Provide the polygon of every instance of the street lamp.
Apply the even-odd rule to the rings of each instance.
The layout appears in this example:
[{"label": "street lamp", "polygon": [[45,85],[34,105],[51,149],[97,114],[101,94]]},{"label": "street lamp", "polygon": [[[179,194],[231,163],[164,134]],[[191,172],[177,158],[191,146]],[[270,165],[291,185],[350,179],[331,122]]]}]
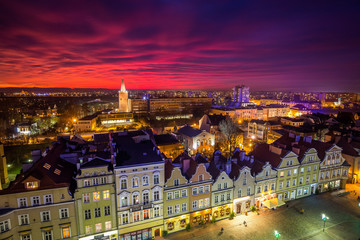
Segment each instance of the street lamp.
[{"label": "street lamp", "polygon": [[275,238],[278,239],[279,239],[280,234],[279,233],[276,229],[274,233],[275,234]]},{"label": "street lamp", "polygon": [[325,231],[325,228],[326,220],[330,219],[324,214],[322,214],[322,220],[324,221],[323,232]]}]

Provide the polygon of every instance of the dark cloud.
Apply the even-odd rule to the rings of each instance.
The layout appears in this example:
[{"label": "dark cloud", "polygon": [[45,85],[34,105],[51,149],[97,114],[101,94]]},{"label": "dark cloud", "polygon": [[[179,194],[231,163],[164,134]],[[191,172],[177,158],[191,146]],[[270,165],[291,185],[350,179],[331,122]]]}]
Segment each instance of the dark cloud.
[{"label": "dark cloud", "polygon": [[119,78],[125,77],[129,88],[229,88],[236,84],[244,83],[255,89],[265,89],[344,90],[359,91],[360,65],[360,3],[356,1],[227,1],[163,1],[97,1],[93,0],[81,1],[14,1],[0,1],[0,87],[29,85],[49,87],[53,86],[96,87],[119,88]]}]

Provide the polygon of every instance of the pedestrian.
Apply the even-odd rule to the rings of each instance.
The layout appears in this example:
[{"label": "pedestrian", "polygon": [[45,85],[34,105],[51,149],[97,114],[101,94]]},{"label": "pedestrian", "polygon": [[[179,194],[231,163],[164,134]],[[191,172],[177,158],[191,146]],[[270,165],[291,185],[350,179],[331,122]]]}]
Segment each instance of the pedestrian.
[{"label": "pedestrian", "polygon": [[221,229],[221,234],[223,232],[224,228],[222,226]]},{"label": "pedestrian", "polygon": [[246,221],[244,221],[243,224],[246,225]]}]

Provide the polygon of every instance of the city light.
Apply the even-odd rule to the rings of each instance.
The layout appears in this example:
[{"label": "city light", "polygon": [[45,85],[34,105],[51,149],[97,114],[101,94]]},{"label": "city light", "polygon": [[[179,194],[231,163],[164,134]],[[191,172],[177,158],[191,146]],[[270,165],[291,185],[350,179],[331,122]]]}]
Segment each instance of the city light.
[{"label": "city light", "polygon": [[280,235],[278,231],[276,230],[275,229],[274,234],[276,239],[279,239]]},{"label": "city light", "polygon": [[324,214],[322,214],[322,217],[321,217],[324,222],[323,229],[323,233],[325,230],[325,226],[326,222],[329,218]]}]

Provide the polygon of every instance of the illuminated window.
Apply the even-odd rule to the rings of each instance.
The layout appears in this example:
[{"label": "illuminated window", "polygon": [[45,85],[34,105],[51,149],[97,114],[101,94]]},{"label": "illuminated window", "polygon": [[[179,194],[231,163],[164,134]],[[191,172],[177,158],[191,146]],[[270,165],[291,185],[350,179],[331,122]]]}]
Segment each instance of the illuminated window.
[{"label": "illuminated window", "polygon": [[139,197],[138,193],[134,193],[136,194],[133,194],[133,205],[139,204]]},{"label": "illuminated window", "polygon": [[100,199],[100,193],[98,192],[93,192],[93,201],[99,201]]},{"label": "illuminated window", "polygon": [[199,208],[203,207],[203,200],[201,198],[199,201]]},{"label": "illuminated window", "polygon": [[149,219],[150,215],[150,211],[149,213],[150,210],[148,209],[143,211],[144,217],[144,219]]},{"label": "illuminated window", "polygon": [[26,189],[30,189],[29,190],[33,189],[37,189],[38,187],[38,182],[27,182],[26,185]]},{"label": "illuminated window", "polygon": [[140,221],[140,212],[135,212],[133,213],[134,221],[135,222]]},{"label": "illuminated window", "polygon": [[42,166],[46,169],[49,170],[51,166],[50,164],[46,163]]},{"label": "illuminated window", "polygon": [[62,230],[62,237],[65,238],[70,238],[70,227],[69,226],[67,227],[63,227]]},{"label": "illuminated window", "polygon": [[103,200],[108,200],[110,198],[110,194],[109,190],[105,190],[104,192],[103,190]]},{"label": "illuminated window", "polygon": [[283,177],[284,176],[284,172],[282,170],[280,173],[280,177]]},{"label": "illuminated window", "polygon": [[205,207],[209,206],[210,201],[209,198],[206,198],[204,201],[204,205]]},{"label": "illuminated window", "polygon": [[111,230],[111,221],[107,221],[106,223],[105,221],[105,230]]},{"label": "illuminated window", "polygon": [[92,226],[88,225],[86,226],[85,227],[85,233],[87,234],[91,234],[92,232]]},{"label": "illuminated window", "polygon": [[101,232],[102,230],[102,224],[100,223],[99,223],[95,224],[96,233],[97,232]]},{"label": "illuminated window", "polygon": [[132,180],[132,186],[134,187],[138,187],[139,185],[139,178],[138,177],[134,177]]}]

